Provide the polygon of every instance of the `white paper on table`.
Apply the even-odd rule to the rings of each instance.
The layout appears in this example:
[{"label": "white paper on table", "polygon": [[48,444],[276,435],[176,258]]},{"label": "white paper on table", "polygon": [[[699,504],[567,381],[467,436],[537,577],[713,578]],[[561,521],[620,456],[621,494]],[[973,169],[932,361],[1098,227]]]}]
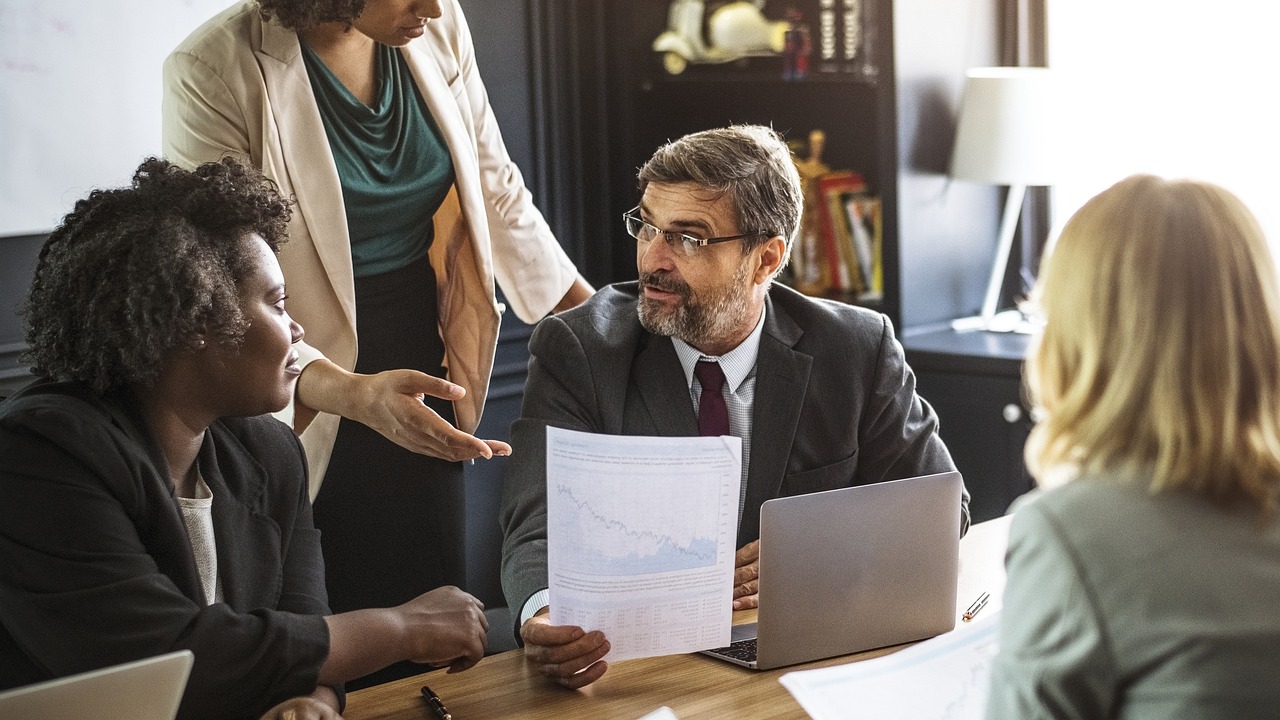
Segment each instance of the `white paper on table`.
[{"label": "white paper on table", "polygon": [[741,439],[734,437],[656,437],[600,435],[548,427],[547,432],[547,506],[549,590],[552,623],[603,631],[611,645],[609,661],[697,651],[729,644],[732,615],[732,591],[741,469]]},{"label": "white paper on table", "polygon": [[638,720],[678,720],[678,718],[672,710],[669,707],[663,706],[643,716]]},{"label": "white paper on table", "polygon": [[853,717],[883,720],[980,720],[985,714],[992,665],[998,649],[999,612],[970,623],[961,622],[954,630],[887,656],[827,668],[787,673],[779,679],[814,720],[845,720]]}]

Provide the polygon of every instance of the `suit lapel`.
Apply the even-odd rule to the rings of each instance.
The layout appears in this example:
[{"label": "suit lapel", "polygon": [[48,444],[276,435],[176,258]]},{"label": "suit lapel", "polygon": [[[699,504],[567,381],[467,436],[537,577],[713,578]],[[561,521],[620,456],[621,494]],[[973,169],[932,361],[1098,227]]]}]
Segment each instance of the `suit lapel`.
[{"label": "suit lapel", "polygon": [[698,436],[697,421],[683,371],[669,337],[646,335],[648,342],[637,354],[633,367],[633,380],[651,422],[654,434],[662,436]]},{"label": "suit lapel", "polygon": [[[203,597],[203,589],[183,516],[171,482],[167,460],[157,441],[143,418],[133,397],[121,393],[105,405],[115,424],[145,449],[151,467],[143,469],[145,483],[154,483],[156,497],[167,500],[167,506],[158,506],[154,512],[147,515],[147,526],[142,532],[146,544],[151,548],[159,570],[170,578],[187,597],[197,599]],[[187,542],[153,542],[157,538],[183,538]]]},{"label": "suit lapel", "polygon": [[759,508],[764,501],[777,496],[784,477],[810,375],[812,357],[792,349],[804,332],[770,297],[767,301],[767,313],[757,358],[750,459],[747,490],[739,531],[739,545],[759,537]]},{"label": "suit lapel", "polygon": [[[783,481],[810,376],[812,357],[794,350],[804,331],[770,297],[767,301],[766,318],[757,358],[750,459],[746,499],[739,530],[739,545],[759,537],[759,507],[764,501],[777,496]],[[618,428],[622,432],[637,434],[648,432],[663,436],[694,436],[698,434],[696,416],[680,364],[669,337],[646,335],[647,342],[637,353],[633,368],[633,383],[648,414],[650,428]]]},{"label": "suit lapel", "polygon": [[[263,105],[264,149],[263,165],[286,193],[294,196],[309,237],[295,238],[295,242],[308,240],[323,266],[350,326],[355,327],[353,274],[349,235],[339,176],[305,66],[296,34],[271,22],[262,22],[262,49],[257,52],[266,88],[267,103]],[[298,192],[293,182],[306,187],[306,192]],[[273,157],[276,146],[280,148],[280,157]],[[285,252],[299,250],[286,245]]]},{"label": "suit lapel", "polygon": [[266,491],[267,478],[264,470],[229,432],[215,430],[216,425],[207,432],[205,443],[201,450],[201,471],[213,494],[213,517],[218,559],[218,574],[225,602],[236,610],[243,611],[251,608],[255,598],[276,597],[280,588],[267,586],[280,582],[279,560],[282,539],[276,523],[252,509]]}]

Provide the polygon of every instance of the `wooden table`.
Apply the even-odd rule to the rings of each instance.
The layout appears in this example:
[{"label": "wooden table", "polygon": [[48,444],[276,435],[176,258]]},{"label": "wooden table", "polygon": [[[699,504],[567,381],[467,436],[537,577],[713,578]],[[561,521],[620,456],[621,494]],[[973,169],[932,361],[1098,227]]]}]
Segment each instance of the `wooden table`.
[{"label": "wooden table", "polygon": [[[450,675],[441,670],[357,691],[349,695],[345,720],[437,720],[421,698],[420,687],[428,684],[443,700],[455,720],[601,718],[634,720],[664,705],[670,707],[681,720],[705,718],[804,718],[808,717],[777,679],[786,672],[841,664],[886,655],[907,646],[903,645],[768,671],[753,671],[697,654],[669,656],[626,661],[611,666],[602,679],[579,691],[563,689],[535,672],[525,663],[521,649],[487,657],[467,672]],[[960,566],[957,596],[957,618],[984,591],[991,595],[984,613],[994,613],[1000,606],[1004,583],[1003,560],[1010,518],[1003,517],[973,526],[960,545]],[[735,622],[753,622],[755,611],[735,612]]]}]

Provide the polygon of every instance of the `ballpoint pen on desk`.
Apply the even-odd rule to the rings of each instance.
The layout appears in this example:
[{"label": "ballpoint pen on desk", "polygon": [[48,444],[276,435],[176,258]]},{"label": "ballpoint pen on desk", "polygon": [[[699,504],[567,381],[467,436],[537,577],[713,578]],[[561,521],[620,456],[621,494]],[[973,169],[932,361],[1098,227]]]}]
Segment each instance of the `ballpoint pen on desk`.
[{"label": "ballpoint pen on desk", "polygon": [[983,592],[969,607],[962,616],[962,620],[966,622],[971,621],[986,604],[989,598],[989,593]]},{"label": "ballpoint pen on desk", "polygon": [[438,717],[442,720],[452,720],[451,715],[439,697],[427,686],[421,687],[421,693],[424,699]]}]

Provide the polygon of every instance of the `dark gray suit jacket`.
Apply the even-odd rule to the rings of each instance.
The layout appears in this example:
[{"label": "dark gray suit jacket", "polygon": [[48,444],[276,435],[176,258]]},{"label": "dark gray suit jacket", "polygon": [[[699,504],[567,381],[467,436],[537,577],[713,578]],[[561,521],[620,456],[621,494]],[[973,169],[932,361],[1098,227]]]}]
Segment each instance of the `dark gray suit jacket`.
[{"label": "dark gray suit jacket", "polygon": [[[915,380],[885,315],[837,302],[809,298],[776,283],[770,291],[757,361],[748,487],[738,535],[739,547],[758,538],[760,504],[769,499],[954,470],[953,461],[937,433],[937,419],[931,408],[915,394]],[[516,617],[528,597],[546,586],[545,426],[549,425],[576,430],[621,435],[697,436],[696,416],[684,375],[670,338],[645,332],[637,317],[637,282],[607,286],[579,308],[542,320],[531,337],[529,371],[521,418],[513,426],[513,455],[506,469],[500,519],[504,530],[502,581],[509,606]],[[968,528],[968,494],[962,495],[962,528]]]},{"label": "dark gray suit jacket", "polygon": [[178,714],[179,720],[258,718],[277,702],[313,691],[330,646],[324,615],[329,614],[318,530],[313,527],[303,451],[292,429],[269,417],[221,419],[209,427],[200,453],[200,471],[213,493],[213,519],[224,602],[208,605],[164,458],[132,402],[122,397],[100,398],[78,383],[36,381],[0,405],[0,689],[59,677],[181,649],[193,650],[196,659]]}]

